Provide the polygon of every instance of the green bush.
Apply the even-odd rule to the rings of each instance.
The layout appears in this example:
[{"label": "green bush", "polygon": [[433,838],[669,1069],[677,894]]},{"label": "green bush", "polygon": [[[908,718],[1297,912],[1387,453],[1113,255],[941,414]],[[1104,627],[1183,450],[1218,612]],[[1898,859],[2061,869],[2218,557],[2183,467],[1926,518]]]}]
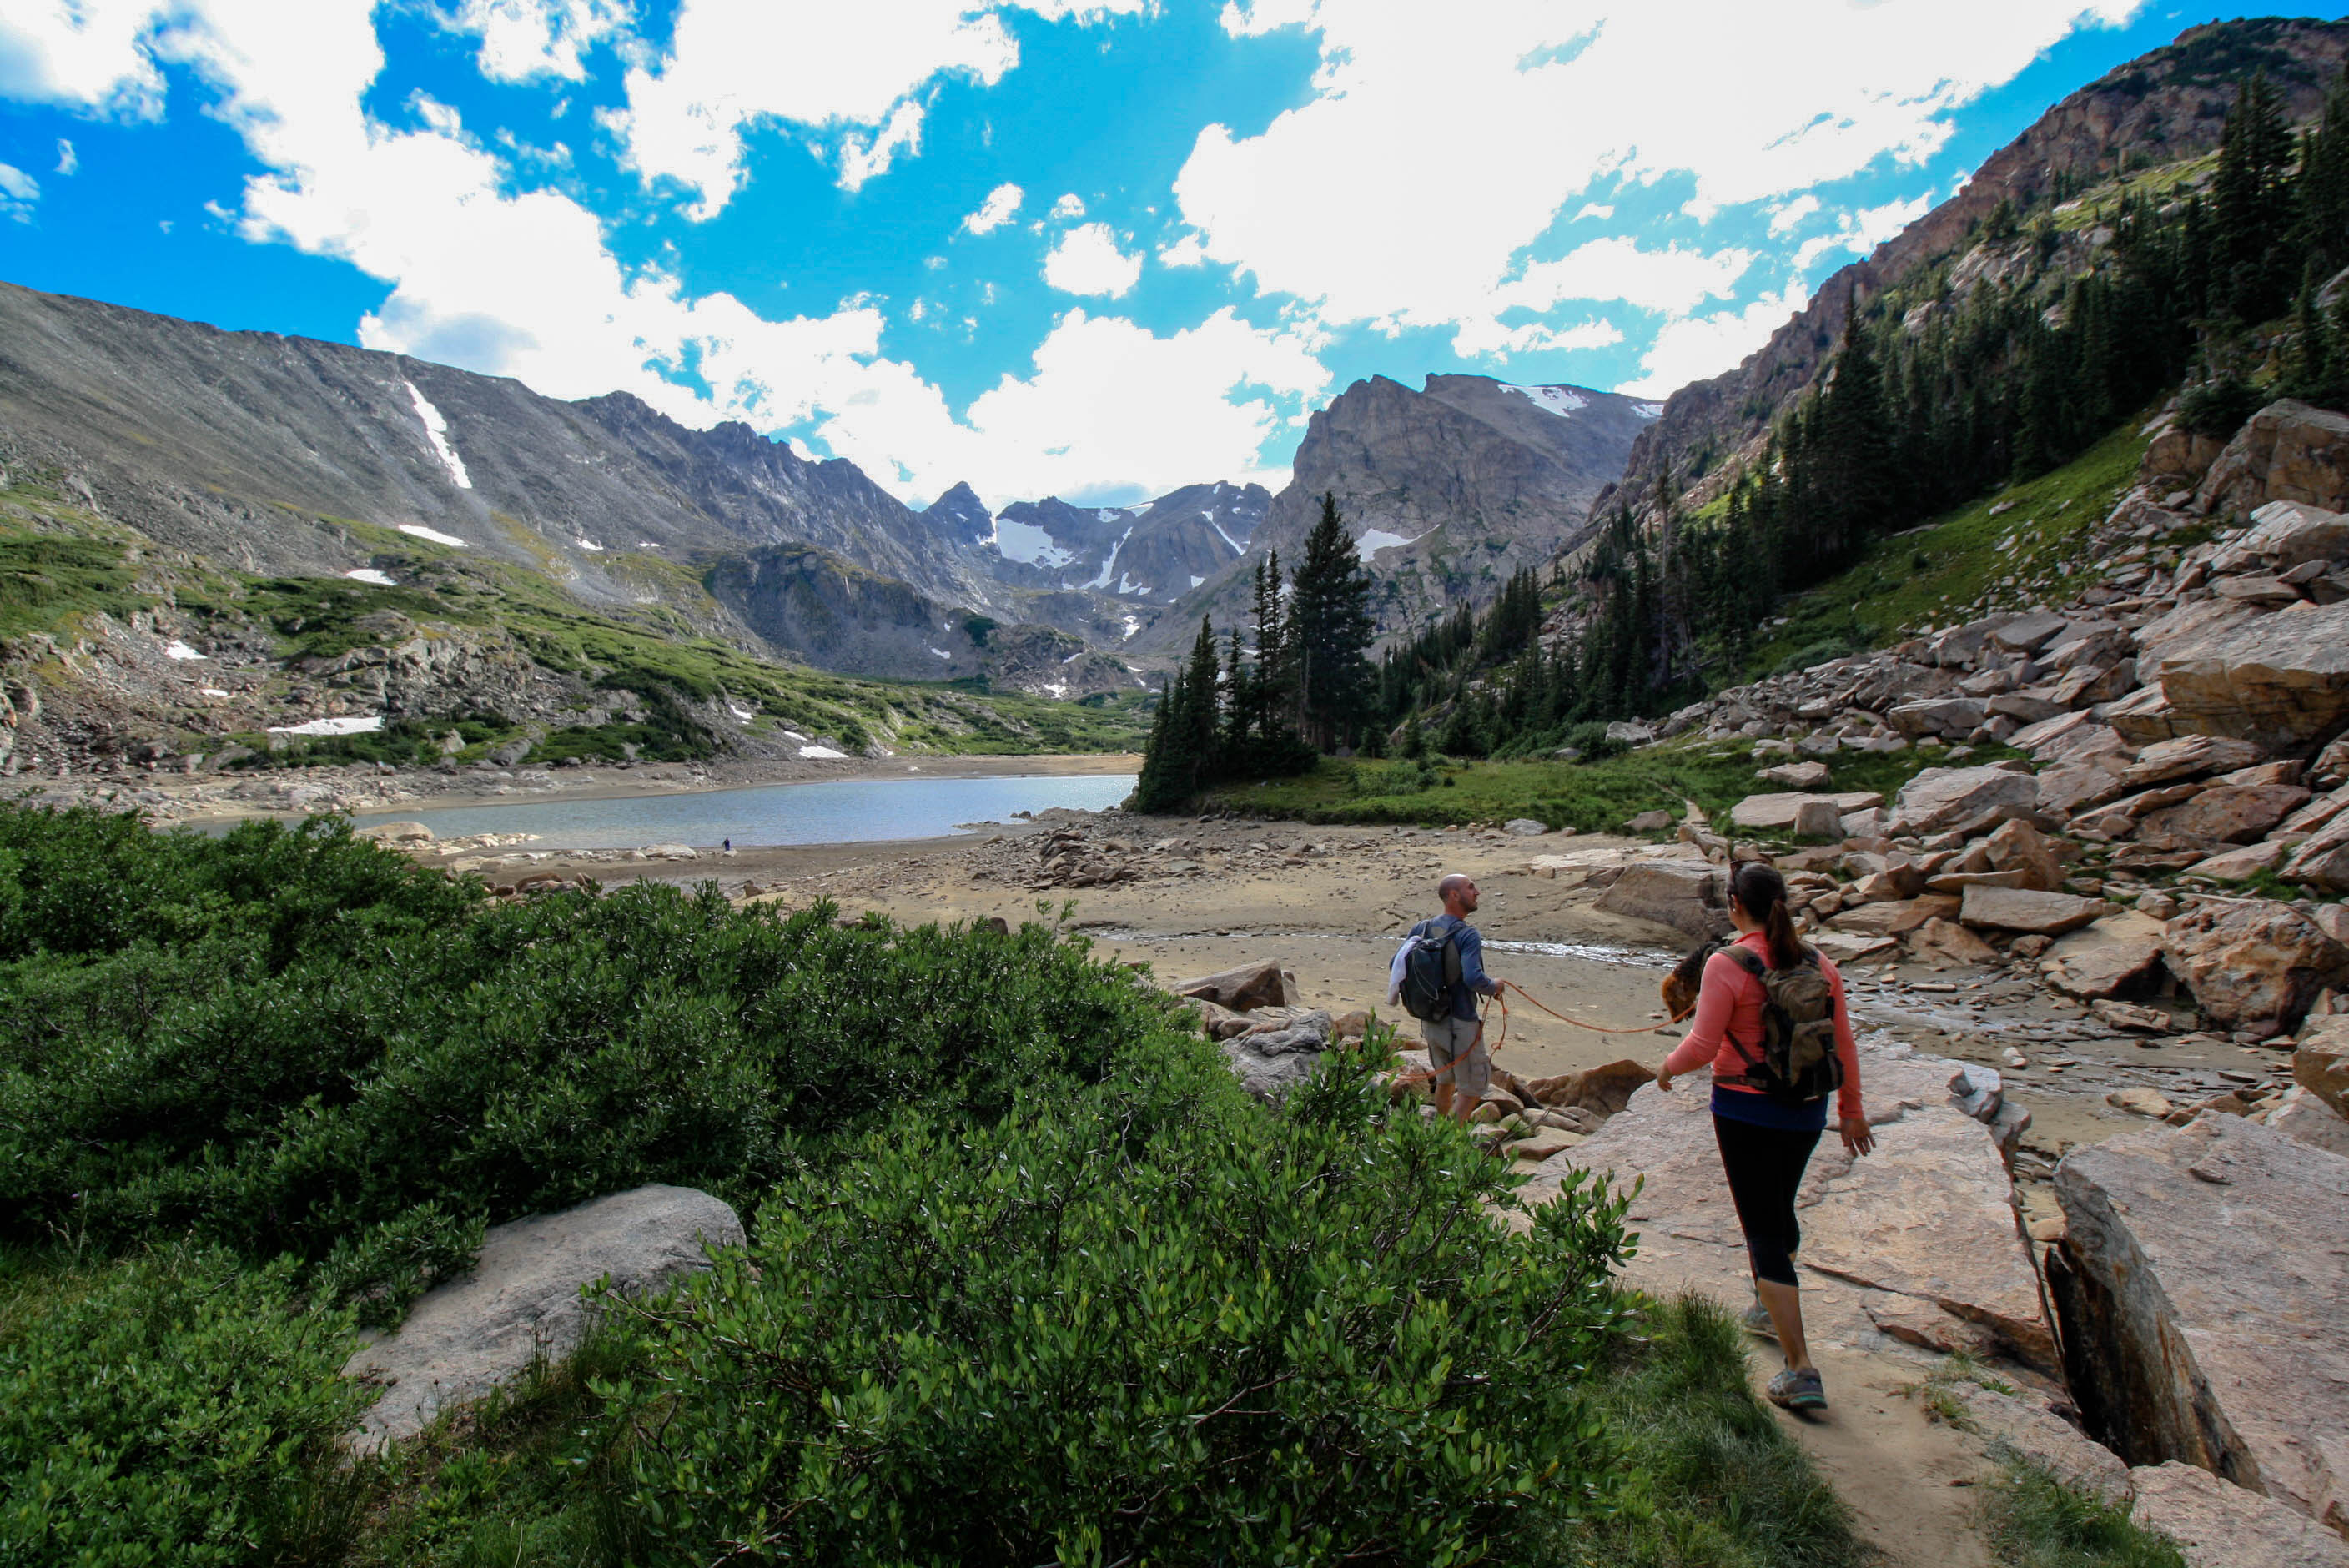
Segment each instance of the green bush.
[{"label": "green bush", "polygon": [[684,1564],[741,1557],[844,1564],[1216,1563],[1504,1562],[1528,1524],[1606,1510],[1612,1449],[1588,1403],[1587,1369],[1609,1349],[1619,1309],[1608,1271],[1625,1253],[1624,1200],[1575,1181],[1517,1237],[1491,1222],[1513,1182],[1454,1128],[1390,1111],[1362,1057],[1336,1059],[1277,1117],[1244,1099],[1210,1052],[1189,1047],[1133,1059],[1107,1082],[1057,1105],[1044,1096],[988,1130],[898,1126],[834,1173],[789,1181],[761,1211],[757,1243],[671,1303],[622,1311],[616,1332],[636,1336],[640,1370],[609,1382],[593,1457],[625,1475],[634,1562]]},{"label": "green bush", "polygon": [[242,1268],[224,1252],[171,1249],[88,1274],[72,1270],[36,1275],[0,1310],[0,1564],[202,1565],[314,1560],[336,1552],[356,1528],[357,1479],[338,1468],[334,1439],[355,1424],[367,1396],[335,1375],[355,1345],[348,1313],[314,1311],[293,1289],[290,1266]]},{"label": "green bush", "polygon": [[1122,1052],[1172,1032],[1172,1003],[1040,924],[1013,934],[835,923],[833,908],[732,910],[711,884],[694,896],[650,884],[501,906],[320,819],[293,830],[253,823],[220,840],[145,833],[130,819],[0,810],[0,1238],[29,1243],[62,1228],[109,1247],[191,1233],[258,1260],[286,1253],[375,1321],[389,1320],[434,1277],[469,1260],[484,1225],[656,1180],[706,1187],[742,1205],[860,1130],[912,1111],[957,1126],[1000,1116],[1022,1085],[1098,1080]]},{"label": "green bush", "polygon": [[2065,1486],[2045,1469],[2012,1458],[1985,1498],[1985,1509],[1991,1534],[2003,1562],[2016,1568],[2185,1568],[2178,1547],[2168,1538],[2137,1526],[2127,1509]]},{"label": "green bush", "polygon": [[1580,754],[1580,761],[1594,762],[1621,755],[1630,748],[1627,742],[1609,738],[1607,721],[1590,720],[1578,723],[1567,731],[1562,744],[1576,748]]}]

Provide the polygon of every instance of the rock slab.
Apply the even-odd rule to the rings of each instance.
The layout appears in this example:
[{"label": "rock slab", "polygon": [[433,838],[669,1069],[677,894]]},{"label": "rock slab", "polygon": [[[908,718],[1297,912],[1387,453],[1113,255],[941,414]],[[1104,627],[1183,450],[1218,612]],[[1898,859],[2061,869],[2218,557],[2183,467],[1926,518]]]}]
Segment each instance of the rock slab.
[{"label": "rock slab", "polygon": [[2349,1162],[2243,1118],[2206,1112],[2183,1127],[2152,1129],[2073,1149],[2057,1169],[2054,1186],[2067,1222],[2063,1270],[2054,1272],[2065,1326],[2071,1386],[2093,1428],[2113,1435],[2127,1457],[2140,1464],[2179,1459],[2276,1500],[2337,1532],[2349,1531],[2349,1338],[2342,1334],[2341,1304],[2349,1298]]},{"label": "rock slab", "polygon": [[740,1244],[745,1236],[732,1207],[709,1193],[683,1186],[650,1185],[601,1198],[554,1214],[532,1216],[491,1228],[471,1274],[435,1288],[420,1298],[398,1331],[360,1349],[344,1367],[344,1376],[382,1380],[387,1390],[363,1418],[352,1444],[366,1452],[418,1434],[443,1408],[476,1400],[524,1370],[540,1353],[559,1357],[576,1346],[588,1322],[582,1288],[605,1278],[623,1294],[642,1295],[706,1265],[705,1247]]},{"label": "rock slab", "polygon": [[2177,1544],[2188,1568],[2349,1568],[2349,1546],[2292,1510],[2188,1464],[2171,1461],[2131,1470],[2132,1520],[2141,1527],[2165,1535]]}]

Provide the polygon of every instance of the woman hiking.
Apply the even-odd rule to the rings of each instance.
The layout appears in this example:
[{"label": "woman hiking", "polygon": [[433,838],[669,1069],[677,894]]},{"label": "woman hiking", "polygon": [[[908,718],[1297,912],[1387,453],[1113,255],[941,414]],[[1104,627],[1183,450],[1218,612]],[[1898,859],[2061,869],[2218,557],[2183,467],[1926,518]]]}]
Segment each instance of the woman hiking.
[{"label": "woman hiking", "polygon": [[[1706,959],[1692,1027],[1656,1076],[1658,1088],[1669,1092],[1675,1076],[1709,1063],[1713,1069],[1712,1110],[1716,1141],[1748,1252],[1757,1302],[1743,1315],[1745,1327],[1778,1338],[1787,1363],[1765,1390],[1773,1402],[1789,1409],[1825,1409],[1823,1378],[1807,1354],[1794,1256],[1801,1239],[1795,1204],[1806,1165],[1826,1125],[1831,1088],[1841,1140],[1855,1157],[1871,1152],[1875,1141],[1862,1109],[1857,1056],[1840,975],[1827,957],[1801,944],[1787,907],[1785,882],[1776,869],[1744,861],[1732,871],[1729,909],[1739,937]],[[1772,1034],[1799,1042],[1790,1056],[1771,1043]]]}]

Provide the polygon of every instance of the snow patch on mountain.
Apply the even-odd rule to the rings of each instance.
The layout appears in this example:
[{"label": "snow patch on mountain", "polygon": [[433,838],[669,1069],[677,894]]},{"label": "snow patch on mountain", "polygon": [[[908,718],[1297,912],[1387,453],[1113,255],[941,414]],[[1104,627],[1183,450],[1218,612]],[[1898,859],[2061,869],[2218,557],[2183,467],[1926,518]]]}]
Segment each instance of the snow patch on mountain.
[{"label": "snow patch on mountain", "polygon": [[465,489],[472,488],[466,468],[448,438],[448,420],[411,382],[403,382],[424,428],[429,444],[457,486]]},{"label": "snow patch on mountain", "polygon": [[1407,545],[1415,542],[1415,538],[1408,538],[1376,529],[1366,530],[1357,542],[1358,557],[1366,562],[1381,552]]},{"label": "snow patch on mountain", "polygon": [[1502,383],[1500,390],[1524,397],[1544,410],[1558,417],[1568,417],[1588,407],[1589,399],[1587,395],[1568,387],[1523,387]]},{"label": "snow patch on mountain", "polygon": [[292,726],[270,727],[268,733],[308,737],[333,737],[380,732],[384,722],[381,715],[375,716],[331,717],[316,719]]},{"label": "snow patch on mountain", "polygon": [[422,525],[404,523],[398,525],[398,531],[432,542],[453,548],[467,548],[466,542],[457,537]]},{"label": "snow patch on mountain", "polygon": [[165,652],[167,657],[176,661],[203,660],[207,657],[185,641],[174,639],[166,645]]},{"label": "snow patch on mountain", "polygon": [[347,579],[379,586],[394,586],[394,580],[388,574],[378,570],[369,568],[347,571],[341,574]]},{"label": "snow patch on mountain", "polygon": [[996,520],[996,549],[1006,560],[1052,569],[1063,567],[1075,558],[1073,553],[1058,545],[1048,532],[1040,527],[999,516]]}]

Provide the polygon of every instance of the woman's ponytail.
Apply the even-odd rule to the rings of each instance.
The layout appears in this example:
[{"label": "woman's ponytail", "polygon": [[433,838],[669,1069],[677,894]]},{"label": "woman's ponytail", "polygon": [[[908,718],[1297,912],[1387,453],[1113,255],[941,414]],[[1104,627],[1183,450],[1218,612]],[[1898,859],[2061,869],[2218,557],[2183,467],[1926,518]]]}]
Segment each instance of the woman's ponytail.
[{"label": "woman's ponytail", "polygon": [[1783,876],[1777,870],[1755,861],[1738,863],[1730,879],[1730,895],[1764,932],[1772,968],[1791,968],[1804,961],[1806,954],[1787,904],[1787,889]]}]

